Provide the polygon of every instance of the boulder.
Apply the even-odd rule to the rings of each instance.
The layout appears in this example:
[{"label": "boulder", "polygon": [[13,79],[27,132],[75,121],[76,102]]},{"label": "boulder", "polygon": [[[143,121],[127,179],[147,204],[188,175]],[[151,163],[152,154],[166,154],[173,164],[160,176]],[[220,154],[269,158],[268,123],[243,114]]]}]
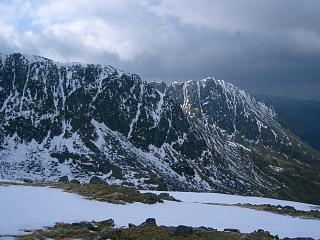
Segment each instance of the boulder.
[{"label": "boulder", "polygon": [[160,202],[160,197],[156,194],[148,192],[147,193],[143,193],[144,196],[148,204],[149,203],[153,203]]},{"label": "boulder", "polygon": [[139,226],[142,227],[147,227],[145,226],[152,227],[156,227],[157,226],[156,221],[154,218],[147,218],[149,219],[145,219],[147,220]]},{"label": "boulder", "polygon": [[58,182],[65,183],[69,183],[69,179],[68,176],[63,176],[59,178],[58,181]]},{"label": "boulder", "polygon": [[160,192],[159,197],[161,200],[173,201],[177,201],[178,202],[179,201],[180,203],[180,201],[174,198],[175,197],[169,195],[169,193],[161,193]]}]

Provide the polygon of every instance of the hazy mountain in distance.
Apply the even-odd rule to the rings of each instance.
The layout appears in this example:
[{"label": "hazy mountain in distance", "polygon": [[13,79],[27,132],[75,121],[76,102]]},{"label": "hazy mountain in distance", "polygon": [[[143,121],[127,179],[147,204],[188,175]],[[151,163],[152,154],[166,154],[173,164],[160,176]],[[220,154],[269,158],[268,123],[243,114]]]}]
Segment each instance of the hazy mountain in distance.
[{"label": "hazy mountain in distance", "polygon": [[275,96],[257,95],[255,98],[273,107],[279,116],[279,120],[283,126],[289,129],[303,140],[309,144],[316,149],[320,151],[320,101],[306,100],[301,100],[283,97]]}]

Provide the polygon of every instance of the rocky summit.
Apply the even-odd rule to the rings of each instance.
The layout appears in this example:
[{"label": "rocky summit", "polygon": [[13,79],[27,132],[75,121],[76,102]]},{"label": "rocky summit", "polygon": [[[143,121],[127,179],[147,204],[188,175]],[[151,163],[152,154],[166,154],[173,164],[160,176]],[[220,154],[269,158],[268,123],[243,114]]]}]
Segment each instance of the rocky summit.
[{"label": "rocky summit", "polygon": [[64,176],[86,182],[93,176],[97,176],[109,183],[147,189],[197,191],[208,191],[282,198],[320,204],[320,153],[306,144],[278,122],[277,114],[273,110],[230,83],[210,77],[202,80],[168,84],[142,81],[138,75],[125,73],[111,66],[73,63],[59,63],[42,57],[17,54],[8,55],[0,54],[0,177],[7,179],[31,179],[37,181],[55,181]]}]

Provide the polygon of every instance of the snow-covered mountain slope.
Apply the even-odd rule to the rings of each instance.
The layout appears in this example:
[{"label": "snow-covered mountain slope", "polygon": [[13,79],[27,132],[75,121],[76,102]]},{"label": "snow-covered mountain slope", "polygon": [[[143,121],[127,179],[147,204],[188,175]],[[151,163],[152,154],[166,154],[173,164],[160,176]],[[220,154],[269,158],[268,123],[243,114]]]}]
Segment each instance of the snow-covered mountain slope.
[{"label": "snow-covered mountain slope", "polygon": [[[14,186],[0,186],[0,211],[1,215],[6,217],[0,217],[0,235],[11,235],[22,234],[24,230],[32,230],[54,225],[57,222],[63,222],[68,223],[84,221],[100,221],[112,218],[118,227],[126,226],[130,223],[138,225],[150,217],[155,218],[159,225],[172,226],[183,225],[197,227],[203,226],[215,228],[221,231],[226,228],[231,228],[238,229],[244,233],[249,233],[259,229],[263,229],[282,238],[287,237],[312,237],[319,240],[320,234],[319,230],[320,226],[320,220],[305,219],[276,214],[233,206],[223,206],[204,204],[210,202],[212,196],[213,199],[218,198],[221,203],[230,203],[229,196],[222,194],[207,195],[199,198],[202,193],[182,193],[170,192],[172,194],[183,197],[183,202],[175,202],[167,201],[157,204],[149,204],[135,203],[122,205],[120,204],[113,204],[85,199],[78,195],[65,192],[59,189],[40,187]],[[291,202],[291,205],[310,209],[309,205]],[[243,202],[243,197],[235,196],[231,198],[236,202]],[[247,203],[257,204],[256,200],[248,197],[245,201]],[[260,198],[261,202],[273,203],[272,199],[266,199]],[[287,202],[276,201],[278,204],[287,205]]]},{"label": "snow-covered mountain slope", "polygon": [[55,180],[64,174],[85,182],[93,175],[99,175],[110,183],[134,186],[141,188],[207,191],[279,197],[312,202],[319,202],[320,183],[319,170],[319,153],[310,148],[279,124],[276,120],[274,111],[229,83],[211,78],[168,85],[154,82],[149,83],[142,81],[136,74],[128,74],[109,66],[77,64],[64,64],[40,57],[14,54],[0,56],[0,143],[0,177],[8,179],[16,179],[29,178],[37,180]]}]

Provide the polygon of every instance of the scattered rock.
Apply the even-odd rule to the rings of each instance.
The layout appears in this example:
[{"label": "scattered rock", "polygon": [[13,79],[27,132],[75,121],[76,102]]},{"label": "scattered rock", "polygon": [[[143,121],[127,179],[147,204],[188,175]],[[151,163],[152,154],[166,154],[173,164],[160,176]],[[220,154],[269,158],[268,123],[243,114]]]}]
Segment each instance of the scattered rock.
[{"label": "scattered rock", "polygon": [[58,182],[65,183],[69,183],[69,179],[68,176],[63,176],[59,178],[58,181]]},{"label": "scattered rock", "polygon": [[193,228],[191,227],[186,226],[182,225],[180,225],[176,227],[174,234],[176,236],[181,236],[192,235],[193,233]]},{"label": "scattered rock", "polygon": [[[44,230],[30,231],[30,238],[26,239],[49,239],[50,236],[56,236],[50,239],[120,239],[160,239],[158,235],[163,233],[171,239],[235,239],[235,238],[244,240],[261,239],[268,239],[279,240],[279,237],[271,235],[266,231],[260,229],[250,234],[242,234],[236,229],[224,229],[224,231],[218,231],[214,229],[206,227],[198,227],[194,228],[187,226],[181,225],[177,227],[171,226],[157,226],[155,218],[149,218],[139,226],[129,223],[127,228],[114,228],[114,222],[111,218],[100,222],[93,221],[89,222],[85,221],[71,224],[58,223],[52,227],[48,227]],[[311,238],[285,238],[282,240],[315,240]]]}]

